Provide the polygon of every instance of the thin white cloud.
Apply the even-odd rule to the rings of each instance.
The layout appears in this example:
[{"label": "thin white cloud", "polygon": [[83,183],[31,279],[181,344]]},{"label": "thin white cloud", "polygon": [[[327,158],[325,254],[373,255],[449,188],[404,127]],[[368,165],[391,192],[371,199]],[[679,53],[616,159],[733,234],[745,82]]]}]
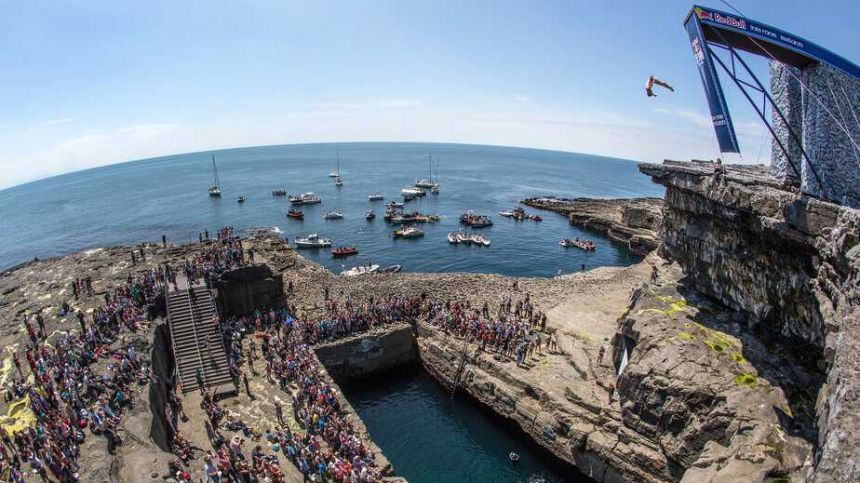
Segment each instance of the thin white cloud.
[{"label": "thin white cloud", "polygon": [[73,118],[66,117],[62,118],[53,119],[41,122],[39,126],[46,127],[55,126],[59,125],[68,124],[73,122]]},{"label": "thin white cloud", "polygon": [[527,95],[523,94],[515,94],[513,97],[516,102],[525,103],[527,103],[531,101],[531,97]]}]

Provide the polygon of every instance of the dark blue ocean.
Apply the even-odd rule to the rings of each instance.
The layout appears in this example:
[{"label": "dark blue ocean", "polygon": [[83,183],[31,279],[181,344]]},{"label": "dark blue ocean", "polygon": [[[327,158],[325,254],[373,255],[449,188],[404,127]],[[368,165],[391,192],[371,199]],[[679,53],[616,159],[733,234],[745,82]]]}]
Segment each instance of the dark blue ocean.
[{"label": "dark blue ocean", "polygon": [[[210,198],[206,191],[212,183],[211,152],[167,156],[81,171],[38,181],[0,191],[0,270],[31,259],[61,255],[93,247],[149,241],[160,242],[162,233],[175,243],[196,240],[200,231],[230,225],[240,228],[261,226],[276,227],[290,238],[316,231],[340,244],[356,244],[361,254],[343,261],[332,259],[327,251],[304,251],[304,255],[334,271],[359,263],[401,264],[405,271],[460,271],[543,277],[578,270],[583,262],[587,267],[627,265],[639,259],[617,243],[570,226],[562,216],[543,212],[544,222],[518,222],[500,217],[497,212],[514,207],[521,198],[537,195],[604,197],[660,196],[663,191],[638,172],[634,162],[581,154],[517,148],[469,145],[406,143],[338,143],[257,147],[215,151],[224,197]],[[384,202],[369,203],[368,193],[382,191],[387,200],[400,199],[400,189],[428,175],[428,155],[432,151],[442,192],[408,204],[406,209],[443,215],[441,223],[423,225],[426,236],[416,240],[393,240],[392,227],[383,221]],[[458,215],[467,210],[492,215],[495,225],[481,232],[492,241],[491,247],[449,246],[445,235],[458,227]],[[323,204],[304,208],[305,221],[287,219],[288,200],[270,195],[278,187],[293,193],[313,191],[323,198]],[[598,249],[590,254],[557,246],[558,239],[576,236],[594,238]],[[328,173],[334,170],[339,152],[344,187],[336,188]],[[345,220],[323,221],[325,210],[342,210]],[[371,208],[379,215],[374,222],[366,222],[364,215]],[[247,198],[243,205],[235,201],[240,193]]]}]

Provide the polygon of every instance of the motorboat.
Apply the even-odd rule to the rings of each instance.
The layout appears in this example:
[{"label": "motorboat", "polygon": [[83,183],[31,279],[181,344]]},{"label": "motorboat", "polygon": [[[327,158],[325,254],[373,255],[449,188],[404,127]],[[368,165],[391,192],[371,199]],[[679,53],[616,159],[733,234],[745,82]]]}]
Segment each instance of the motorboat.
[{"label": "motorboat", "polygon": [[338,247],[333,249],[331,253],[332,253],[333,258],[341,258],[358,254],[359,252],[357,248],[352,246],[348,246],[346,247]]},{"label": "motorboat", "polygon": [[340,273],[341,276],[355,276],[366,275],[376,273],[379,269],[379,264],[368,264],[366,265],[361,265],[350,268],[345,270]]},{"label": "motorboat", "polygon": [[338,177],[338,174],[336,172],[332,171],[333,172],[330,172],[328,176],[332,178]]},{"label": "motorboat", "polygon": [[339,176],[335,178],[335,186],[339,187],[343,186],[343,182],[341,177]]},{"label": "motorboat", "polygon": [[391,274],[400,272],[402,268],[402,266],[398,264],[394,264],[396,265],[391,265],[380,269],[379,268],[378,273],[387,273]]},{"label": "motorboat", "polygon": [[321,203],[321,198],[313,193],[309,192],[301,195],[302,204],[317,204]]},{"label": "motorboat", "polygon": [[402,194],[404,202],[407,202],[412,201],[416,199],[416,196],[413,194]]},{"label": "motorboat", "polygon": [[538,222],[542,221],[542,217],[541,217],[537,215],[528,215],[528,219],[532,221]]},{"label": "motorboat", "polygon": [[596,247],[593,241],[587,240],[581,240],[578,238],[573,239],[563,239],[558,242],[560,246],[565,247],[575,247],[585,251],[595,251]]},{"label": "motorboat", "polygon": [[506,210],[504,211],[500,211],[499,214],[500,216],[505,217],[514,217],[515,215],[514,211],[512,210]]},{"label": "motorboat", "polygon": [[277,189],[272,191],[272,196],[279,197],[287,196],[286,195],[286,191],[282,189]]},{"label": "motorboat", "polygon": [[371,193],[368,197],[369,201],[379,201],[384,200],[384,195],[378,192],[373,192],[375,193]]},{"label": "motorboat", "polygon": [[490,226],[494,225],[492,221],[488,216],[484,215],[478,215],[471,211],[468,211],[460,216],[460,223],[469,226],[473,228],[481,228]]},{"label": "motorboat", "polygon": [[453,233],[454,232],[449,232],[447,239],[450,244],[458,244],[459,242],[457,238],[457,234]]},{"label": "motorboat", "polygon": [[431,193],[435,194],[439,194],[440,190],[439,186],[438,184],[434,184],[434,185],[431,189]]},{"label": "motorboat", "polygon": [[344,216],[342,212],[334,211],[329,211],[324,214],[324,219],[327,220],[331,220],[342,219],[345,217]]},{"label": "motorboat", "polygon": [[210,197],[220,197],[222,193],[220,187],[220,183],[218,175],[217,168],[215,161],[214,154],[212,157],[212,161],[214,177],[214,185],[209,188],[208,191]]},{"label": "motorboat", "polygon": [[468,234],[466,234],[462,232],[458,232],[456,235],[457,242],[461,244],[469,244],[471,243],[471,239]]},{"label": "motorboat", "polygon": [[374,219],[375,219],[376,215],[375,215],[374,211],[371,210],[366,213],[366,220],[370,221]]},{"label": "motorboat", "polygon": [[490,246],[490,240],[481,236],[480,234],[472,234],[470,237],[472,244],[480,246]]},{"label": "motorboat", "polygon": [[311,192],[307,192],[300,195],[288,197],[289,201],[294,204],[317,204],[321,203],[321,198],[313,193]]},{"label": "motorboat", "polygon": [[242,195],[241,195],[237,197],[237,202],[240,203],[244,203],[245,201],[245,197]]},{"label": "motorboat", "polygon": [[296,238],[294,241],[297,248],[323,248],[332,246],[332,241],[324,237],[320,236],[316,233],[313,233],[303,238]]},{"label": "motorboat", "polygon": [[302,219],[304,218],[304,214],[301,210],[289,209],[287,213],[287,217],[295,219]]},{"label": "motorboat", "polygon": [[426,195],[425,191],[419,187],[413,186],[407,186],[401,190],[401,194],[405,196],[410,195],[414,197],[418,197]]},{"label": "motorboat", "polygon": [[387,209],[396,209],[403,208],[405,204],[398,202],[394,201],[391,201],[386,204]]},{"label": "motorboat", "polygon": [[395,238],[416,238],[424,236],[424,232],[417,228],[412,226],[409,226],[393,231]]}]

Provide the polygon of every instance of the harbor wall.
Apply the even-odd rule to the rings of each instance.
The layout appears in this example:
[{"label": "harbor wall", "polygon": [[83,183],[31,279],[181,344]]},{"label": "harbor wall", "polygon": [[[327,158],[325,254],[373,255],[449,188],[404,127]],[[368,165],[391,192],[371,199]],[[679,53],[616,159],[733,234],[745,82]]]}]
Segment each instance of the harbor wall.
[{"label": "harbor wall", "polygon": [[283,277],[281,273],[274,273],[268,265],[251,265],[226,272],[212,282],[212,286],[216,291],[216,301],[221,315],[225,317],[233,315],[237,316],[251,313],[258,308],[279,306],[283,296]]},{"label": "harbor wall", "polygon": [[412,326],[404,323],[376,332],[340,341],[314,346],[315,353],[330,375],[343,385],[374,376],[418,362],[418,354]]}]

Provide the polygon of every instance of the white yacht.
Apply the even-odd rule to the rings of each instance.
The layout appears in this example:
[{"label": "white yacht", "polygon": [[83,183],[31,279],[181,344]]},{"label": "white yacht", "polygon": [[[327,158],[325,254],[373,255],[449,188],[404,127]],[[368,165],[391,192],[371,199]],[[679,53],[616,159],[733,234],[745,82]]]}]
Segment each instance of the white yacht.
[{"label": "white yacht", "polygon": [[407,186],[401,190],[401,194],[408,197],[411,196],[411,197],[422,196],[426,195],[426,192],[422,189],[416,186]]},{"label": "white yacht", "polygon": [[343,219],[344,216],[342,212],[336,211],[329,211],[324,214],[324,219],[327,220]]},{"label": "white yacht", "polygon": [[321,203],[321,198],[313,193],[312,192],[308,192],[297,196],[289,196],[289,201],[294,204],[316,204]]},{"label": "white yacht", "polygon": [[371,201],[379,201],[384,200],[384,195],[378,192],[374,192],[369,195],[368,198]]},{"label": "white yacht", "polygon": [[371,274],[376,273],[379,269],[380,266],[377,264],[368,264],[366,265],[359,265],[343,271],[339,274],[342,276],[355,276]]},{"label": "white yacht", "polygon": [[296,238],[295,243],[297,248],[323,248],[332,246],[332,240],[320,236],[316,233],[313,233],[304,238]]}]

